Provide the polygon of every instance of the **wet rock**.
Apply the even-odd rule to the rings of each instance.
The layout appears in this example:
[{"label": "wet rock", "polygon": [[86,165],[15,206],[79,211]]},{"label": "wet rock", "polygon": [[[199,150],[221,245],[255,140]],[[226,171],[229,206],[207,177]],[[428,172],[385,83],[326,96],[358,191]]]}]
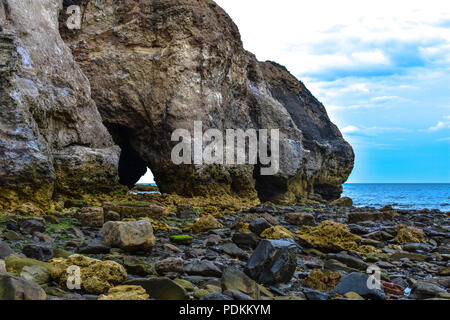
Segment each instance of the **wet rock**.
[{"label": "wet rock", "polygon": [[33,282],[20,278],[8,275],[4,275],[0,274],[0,300],[46,300],[47,296],[44,290],[37,284]]},{"label": "wet rock", "polygon": [[218,222],[213,216],[209,215],[205,215],[195,222],[192,228],[193,228],[194,232],[198,233],[208,231],[208,230],[219,229],[223,228],[223,225]]},{"label": "wet rock", "polygon": [[3,259],[8,256],[15,253],[4,241],[3,243],[0,239],[0,259]]},{"label": "wet rock", "polygon": [[289,223],[293,225],[300,226],[306,225],[308,226],[312,226],[316,224],[316,223],[315,219],[313,215],[308,213],[287,213],[285,216],[285,220]]},{"label": "wet rock", "polygon": [[220,293],[210,293],[202,298],[201,300],[212,301],[222,301],[233,300],[233,298],[232,298],[227,295]]},{"label": "wet rock", "polygon": [[361,270],[365,272],[367,269],[369,265],[361,259],[358,258],[347,254],[339,253],[337,254],[327,254],[324,258],[329,260],[331,259],[336,260],[342,263],[351,268]]},{"label": "wet rock", "polygon": [[432,298],[437,296],[441,293],[448,293],[443,289],[437,285],[429,282],[421,281],[417,281],[412,287],[412,292],[415,296],[416,299],[423,299]]},{"label": "wet rock", "polygon": [[151,223],[145,220],[140,221],[122,222],[108,222],[103,226],[102,231],[105,243],[113,247],[117,247],[129,251],[135,251],[139,250],[150,251],[155,245],[156,239],[154,235]]},{"label": "wet rock", "polygon": [[82,226],[87,227],[96,228],[100,228],[103,226],[104,222],[104,211],[102,207],[84,207],[86,208],[82,208],[80,213],[78,217],[82,225]]},{"label": "wet rock", "polygon": [[416,251],[428,252],[432,251],[433,247],[431,245],[420,243],[407,243],[402,246],[403,250],[410,252],[418,252]]},{"label": "wet rock", "polygon": [[98,300],[121,300],[130,301],[134,300],[138,301],[143,300],[149,300],[150,296],[147,294],[145,289],[140,286],[125,285],[119,286],[109,289],[108,294],[99,296]]},{"label": "wet rock", "polygon": [[415,228],[410,228],[404,225],[399,225],[396,230],[397,232],[397,236],[395,237],[395,241],[402,244],[407,243],[426,243],[426,237],[423,231],[423,230]]},{"label": "wet rock", "polygon": [[155,268],[158,274],[160,275],[164,275],[171,272],[182,273],[184,272],[184,263],[185,263],[183,259],[174,257],[170,257],[159,261],[155,264]]},{"label": "wet rock", "polygon": [[203,260],[201,261],[197,261],[189,262],[184,268],[185,273],[189,274],[190,275],[199,275],[209,277],[221,277],[222,275],[222,269],[212,261]]},{"label": "wet rock", "polygon": [[232,257],[235,257],[243,259],[248,259],[248,254],[238,247],[236,244],[232,243],[227,243],[222,246],[223,253],[227,254]]},{"label": "wet rock", "polygon": [[249,226],[249,230],[259,236],[262,233],[267,229],[273,226],[263,218],[259,218],[250,222]]},{"label": "wet rock", "polygon": [[399,251],[394,253],[389,258],[393,261],[398,261],[402,259],[408,259],[412,261],[425,261],[430,259],[430,257],[426,255],[417,253]]},{"label": "wet rock", "polygon": [[352,207],[353,205],[353,200],[350,198],[346,197],[342,197],[342,198],[336,200],[330,203],[331,206],[348,207]]},{"label": "wet rock", "polygon": [[53,250],[51,247],[47,246],[34,244],[29,244],[31,245],[27,245],[23,248],[22,253],[29,258],[30,258],[42,261],[47,261],[53,258],[54,254]]},{"label": "wet rock", "polygon": [[345,225],[330,221],[324,221],[317,227],[303,226],[301,230],[297,232],[297,236],[304,242],[311,247],[331,251],[350,250],[354,250],[358,247],[358,243],[361,241],[361,237],[355,235],[349,232],[348,228]]},{"label": "wet rock", "polygon": [[22,270],[20,274],[20,277],[28,281],[31,281],[41,285],[45,284],[50,282],[51,278],[49,270],[41,266],[25,266]]},{"label": "wet rock", "polygon": [[162,277],[156,277],[152,278],[148,278],[136,279],[129,280],[124,283],[126,285],[131,285],[140,286],[144,288],[148,295],[152,298],[159,300],[187,300],[189,297],[185,289],[181,286],[168,278]]},{"label": "wet rock", "polygon": [[286,283],[289,282],[295,272],[297,259],[297,254],[299,250],[298,245],[290,239],[284,240],[262,240],[257,247],[251,256],[247,264],[245,271],[250,277],[259,283],[264,284]]},{"label": "wet rock", "polygon": [[20,229],[22,233],[28,234],[32,234],[35,232],[39,232],[44,233],[45,231],[45,224],[42,222],[37,220],[31,219],[27,219],[20,224]]},{"label": "wet rock", "polygon": [[249,296],[254,299],[260,299],[260,291],[258,286],[256,282],[251,279],[243,272],[238,269],[234,268],[226,268],[223,273],[221,280],[221,286],[223,291],[232,290],[237,291]]},{"label": "wet rock", "polygon": [[332,259],[328,260],[326,260],[324,264],[324,268],[331,271],[341,271],[349,273],[354,272],[358,272],[359,270],[349,267],[339,261]]},{"label": "wet rock", "polygon": [[323,301],[330,300],[331,297],[329,293],[317,290],[305,288],[303,291],[305,295],[308,300]]},{"label": "wet rock", "polygon": [[72,266],[77,266],[80,268],[81,278],[81,286],[88,294],[99,294],[107,292],[111,288],[115,287],[125,281],[127,274],[125,268],[121,265],[113,261],[103,261],[86,257],[81,255],[73,255],[66,259],[60,258],[53,259],[51,262],[52,266],[51,271],[52,278],[59,283],[61,287],[66,287],[67,281],[69,275],[68,268]]},{"label": "wet rock", "polygon": [[144,277],[151,275],[157,275],[156,271],[153,265],[150,263],[144,260],[134,256],[126,256],[124,257],[123,258],[123,265],[125,268],[128,274]]},{"label": "wet rock", "polygon": [[16,223],[12,222],[8,222],[6,225],[7,230],[11,230],[15,232],[19,232],[20,230],[20,228]]},{"label": "wet rock", "polygon": [[265,230],[260,236],[262,238],[275,240],[282,239],[295,239],[295,236],[288,230],[282,226],[275,226]]},{"label": "wet rock", "polygon": [[18,233],[14,231],[10,230],[8,230],[3,233],[3,235],[4,239],[12,241],[17,241],[22,239],[22,236]]},{"label": "wet rock", "polygon": [[221,236],[220,236],[216,234],[210,234],[205,241],[205,246],[215,246],[219,244],[222,240]]},{"label": "wet rock", "polygon": [[253,233],[251,233],[235,232],[232,237],[232,241],[240,247],[244,249],[252,249],[256,248],[261,239],[256,235]]},{"label": "wet rock", "polygon": [[380,289],[370,289],[368,285],[370,280],[368,274],[356,273],[352,273],[347,275],[342,276],[337,286],[333,289],[332,294],[338,294],[343,295],[349,292],[354,292],[366,299],[379,300],[385,300],[386,297],[384,291],[382,284],[380,282]]},{"label": "wet rock", "polygon": [[78,253],[85,254],[106,254],[110,252],[111,246],[107,244],[103,241],[98,239],[91,239],[93,240],[89,240],[82,243],[81,247],[78,248]]},{"label": "wet rock", "polygon": [[232,298],[234,300],[238,300],[245,301],[256,300],[250,296],[243,293],[239,291],[233,290],[227,290],[222,293]]},{"label": "wet rock", "polygon": [[22,269],[26,266],[41,266],[49,270],[52,268],[51,264],[37,260],[25,257],[24,257],[14,254],[8,256],[4,259],[7,270],[13,272],[18,275],[21,273]]}]

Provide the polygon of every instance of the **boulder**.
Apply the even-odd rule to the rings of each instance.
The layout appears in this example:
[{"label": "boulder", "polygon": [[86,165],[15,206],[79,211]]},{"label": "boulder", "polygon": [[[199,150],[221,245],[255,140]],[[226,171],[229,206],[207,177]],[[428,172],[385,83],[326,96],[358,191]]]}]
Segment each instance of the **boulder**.
[{"label": "boulder", "polygon": [[79,267],[80,273],[80,285],[87,293],[96,294],[106,293],[110,289],[120,284],[126,280],[127,274],[123,266],[113,261],[103,261],[79,255],[72,255],[66,259],[60,258],[53,259],[51,262],[51,277],[61,285],[61,286],[66,287],[70,275],[69,268],[75,266]]},{"label": "boulder", "polygon": [[102,231],[105,243],[114,247],[118,247],[128,251],[144,250],[149,252],[155,245],[156,239],[153,233],[152,224],[146,220],[140,220],[142,221],[119,222],[108,222],[103,226]]},{"label": "boulder", "polygon": [[27,219],[20,223],[20,231],[23,233],[28,234],[32,234],[36,232],[44,233],[45,231],[45,224],[41,221],[33,219]]},{"label": "boulder", "polygon": [[47,296],[44,290],[37,284],[33,282],[29,281],[16,277],[8,275],[4,275],[0,274],[0,300],[46,300]]},{"label": "boulder", "polygon": [[22,253],[29,258],[30,258],[42,261],[47,261],[53,258],[54,254],[53,249],[49,246],[42,245],[36,244],[30,244],[23,247]]},{"label": "boulder", "polygon": [[404,225],[399,225],[396,230],[397,232],[397,236],[395,237],[395,241],[396,241],[403,244],[408,243],[426,243],[427,240],[423,230],[415,228],[411,228]]},{"label": "boulder", "polygon": [[299,248],[297,244],[291,239],[286,239],[284,240],[262,240],[257,247],[251,256],[247,264],[245,271],[250,277],[259,283],[264,284],[286,283],[290,281],[296,269],[297,263],[297,255]]},{"label": "boulder", "polygon": [[37,266],[25,266],[22,270],[20,274],[20,277],[28,281],[31,281],[36,283],[40,285],[46,284],[50,282],[51,278],[49,270],[41,266],[35,265]]},{"label": "boulder", "polygon": [[40,266],[48,270],[52,269],[51,268],[51,264],[37,260],[21,256],[16,254],[8,255],[5,259],[5,264],[8,271],[13,273],[19,275],[24,267],[28,266],[32,267],[33,266]]},{"label": "boulder", "polygon": [[189,297],[185,289],[181,286],[168,278],[162,277],[163,278],[155,277],[150,278],[142,278],[129,280],[124,283],[126,285],[131,285],[140,286],[144,288],[148,295],[152,298],[159,300],[187,300]]},{"label": "boulder", "polygon": [[223,228],[223,225],[218,222],[213,216],[209,215],[204,215],[206,216],[203,216],[194,223],[193,227],[192,227],[194,231],[198,233],[203,232],[214,229],[219,229]]},{"label": "boulder", "polygon": [[256,248],[261,239],[256,235],[253,233],[237,232],[233,234],[232,239],[233,243],[237,244],[240,247],[244,249],[252,249]]},{"label": "boulder", "polygon": [[155,264],[155,266],[156,272],[160,275],[165,275],[165,274],[173,272],[182,273],[184,272],[184,260],[180,258],[172,257],[161,260],[159,261]]},{"label": "boulder", "polygon": [[309,247],[330,251],[355,250],[361,241],[361,237],[352,234],[348,229],[346,225],[330,221],[324,221],[318,227],[303,226],[301,230],[296,233],[302,242],[306,243]]},{"label": "boulder", "polygon": [[143,287],[139,286],[123,285],[124,286],[119,286],[109,289],[109,290],[107,295],[100,295],[99,300],[122,300],[129,301],[134,300],[138,301],[143,300],[149,300],[150,296],[148,295]]},{"label": "boulder", "polygon": [[249,230],[259,236],[262,233],[267,229],[273,226],[263,218],[257,218],[259,219],[252,220],[249,225]]},{"label": "boulder", "polygon": [[275,226],[270,228],[269,228],[262,232],[260,236],[261,238],[278,240],[276,239],[295,239],[295,236],[288,230],[282,226]]},{"label": "boulder", "polygon": [[308,226],[312,226],[316,224],[316,223],[315,219],[313,215],[308,213],[287,213],[285,216],[285,221],[293,225],[300,226],[306,225]]},{"label": "boulder", "polygon": [[333,206],[346,207],[352,207],[353,205],[353,200],[351,198],[347,197],[343,197],[341,198],[331,202],[330,204]]},{"label": "boulder", "polygon": [[8,256],[15,253],[6,243],[0,240],[0,259],[3,259]]},{"label": "boulder", "polygon": [[[254,299],[260,299],[260,291],[257,283],[251,279],[243,272],[238,269],[234,268],[228,268],[224,270],[221,280],[221,286],[224,293],[229,290],[234,291],[240,292],[244,294],[249,296]],[[234,299],[235,294],[230,294]]]},{"label": "boulder", "polygon": [[321,291],[330,291],[336,286],[339,281],[341,277],[341,273],[337,272],[331,272],[327,270],[314,269],[303,281],[302,284],[305,287]]},{"label": "boulder", "polygon": [[383,284],[379,283],[380,288],[369,288],[368,284],[370,280],[369,279],[369,275],[355,272],[350,274],[342,276],[339,282],[332,292],[334,294],[344,295],[347,293],[352,292],[356,293],[362,297],[366,299],[377,300],[385,300],[386,298],[384,291]]},{"label": "boulder", "polygon": [[103,227],[104,221],[104,212],[102,207],[85,207],[83,208],[82,208],[80,213],[78,217],[82,225],[86,227],[99,228]]},{"label": "boulder", "polygon": [[114,144],[91,97],[89,81],[75,62],[69,48],[62,40],[58,30],[58,19],[61,8],[61,0],[39,0],[28,2],[13,0],[5,0],[0,3],[0,24],[2,28],[0,35],[0,92],[2,92],[0,99],[0,156],[0,209],[10,209],[22,203],[31,203],[43,208],[51,205],[52,200],[64,196],[79,196],[90,194],[108,193],[118,186],[117,175],[120,149]]},{"label": "boulder", "polygon": [[[132,187],[150,166],[161,193],[188,195],[236,195],[251,198],[258,196],[264,201],[291,202],[306,197],[312,197],[333,200],[340,197],[343,182],[347,179],[353,167],[354,153],[337,128],[330,120],[324,107],[299,80],[289,73],[287,69],[273,62],[258,62],[254,55],[245,50],[237,27],[230,18],[217,4],[209,0],[192,1],[184,0],[118,2],[113,0],[87,1],[82,7],[83,24],[80,30],[69,30],[60,23],[60,32],[91,83],[93,96],[106,125],[116,142],[122,149],[119,173],[122,183]],[[190,156],[190,162],[179,166],[171,161],[171,152],[176,143],[171,138],[175,129],[186,129],[192,134],[195,120],[203,120],[203,130],[214,128],[223,132],[227,129],[269,129],[280,129],[280,153],[279,170],[273,170],[274,175],[261,174],[261,163],[236,166],[221,164],[194,164]],[[62,10],[61,22],[68,17]]]}]

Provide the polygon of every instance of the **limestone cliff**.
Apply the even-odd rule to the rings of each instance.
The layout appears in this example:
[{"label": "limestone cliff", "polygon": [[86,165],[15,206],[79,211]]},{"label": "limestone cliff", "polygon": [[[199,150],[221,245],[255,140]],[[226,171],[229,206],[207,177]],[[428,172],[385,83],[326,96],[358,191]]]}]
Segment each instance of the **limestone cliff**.
[{"label": "limestone cliff", "polygon": [[43,207],[49,206],[51,200],[63,196],[77,197],[87,193],[109,192],[117,186],[117,169],[120,150],[114,143],[103,124],[95,104],[91,97],[89,81],[74,61],[70,50],[61,39],[58,29],[58,18],[62,2],[55,0],[1,0],[0,5],[0,210],[12,208],[20,202],[33,202]]},{"label": "limestone cliff", "polygon": [[[305,87],[283,67],[271,62],[258,62],[254,56],[243,49],[238,28],[224,11],[211,0],[129,0],[117,1],[111,0],[85,1],[67,1],[65,5],[78,4],[83,8],[82,29],[70,30],[60,23],[60,31],[82,69],[91,81],[93,98],[97,104],[105,125],[122,151],[119,172],[122,183],[132,186],[150,166],[161,192],[175,192],[185,195],[202,195],[223,192],[253,197],[258,193],[261,199],[282,202],[292,202],[304,197],[329,199],[337,199],[342,191],[341,184],[346,181],[353,167],[354,154],[352,149],[329,119],[324,107]],[[171,162],[170,153],[174,145],[170,136],[175,129],[185,128],[192,131],[194,120],[201,120],[205,128],[230,129],[281,129],[280,148],[281,156],[280,171],[275,176],[260,176],[258,166],[190,165],[177,166]],[[68,17],[64,14],[59,18],[63,21]]]},{"label": "limestone cliff", "polygon": [[[257,61],[254,56],[244,50],[238,29],[228,15],[212,1],[168,0],[126,0],[122,1],[104,0],[100,1],[74,1],[83,6],[82,30],[69,30],[61,25],[61,34],[72,50],[77,61],[91,81],[93,95],[105,124],[122,150],[120,175],[123,183],[133,185],[148,165],[154,173],[160,190],[188,195],[198,195],[224,192],[250,196],[257,194],[264,200],[288,202],[304,197],[322,198],[329,200],[339,198],[343,184],[353,168],[354,155],[352,149],[344,140],[338,129],[330,122],[324,107],[304,86],[284,68],[274,63]],[[191,165],[177,166],[170,161],[170,151],[174,145],[170,138],[173,130],[183,128],[192,130],[193,120],[202,120],[205,127],[218,129],[279,128],[281,132],[281,170],[276,176],[260,176],[256,166]]]}]

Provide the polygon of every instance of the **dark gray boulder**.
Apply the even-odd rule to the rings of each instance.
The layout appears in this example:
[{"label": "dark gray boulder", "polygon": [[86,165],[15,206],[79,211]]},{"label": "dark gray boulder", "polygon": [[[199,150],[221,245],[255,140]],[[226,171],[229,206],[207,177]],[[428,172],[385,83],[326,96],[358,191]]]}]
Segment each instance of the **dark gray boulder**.
[{"label": "dark gray boulder", "polygon": [[349,292],[354,292],[366,299],[379,300],[385,300],[386,298],[382,284],[380,282],[380,289],[375,289],[369,288],[368,283],[369,279],[369,275],[355,272],[350,274],[343,276],[340,280],[337,286],[333,289],[332,294],[336,294],[343,295]]},{"label": "dark gray boulder", "polygon": [[264,239],[259,244],[251,256],[245,269],[245,271],[251,278],[260,283],[268,285],[279,283],[286,283],[290,281],[295,271],[297,265],[296,263],[299,247],[292,239],[278,240],[268,240]]}]

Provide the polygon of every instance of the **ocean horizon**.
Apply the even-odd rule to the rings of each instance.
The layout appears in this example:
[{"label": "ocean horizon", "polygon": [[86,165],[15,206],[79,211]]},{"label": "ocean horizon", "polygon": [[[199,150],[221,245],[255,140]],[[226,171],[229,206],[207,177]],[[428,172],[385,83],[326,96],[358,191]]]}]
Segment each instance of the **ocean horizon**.
[{"label": "ocean horizon", "polygon": [[[391,205],[396,209],[414,210],[431,209],[429,210],[438,209],[444,212],[450,211],[450,183],[346,183],[343,185],[344,191],[341,197],[348,197],[353,198],[354,206],[359,207],[372,207],[381,208],[387,205]],[[137,183],[140,185],[156,185],[156,183]]]}]

